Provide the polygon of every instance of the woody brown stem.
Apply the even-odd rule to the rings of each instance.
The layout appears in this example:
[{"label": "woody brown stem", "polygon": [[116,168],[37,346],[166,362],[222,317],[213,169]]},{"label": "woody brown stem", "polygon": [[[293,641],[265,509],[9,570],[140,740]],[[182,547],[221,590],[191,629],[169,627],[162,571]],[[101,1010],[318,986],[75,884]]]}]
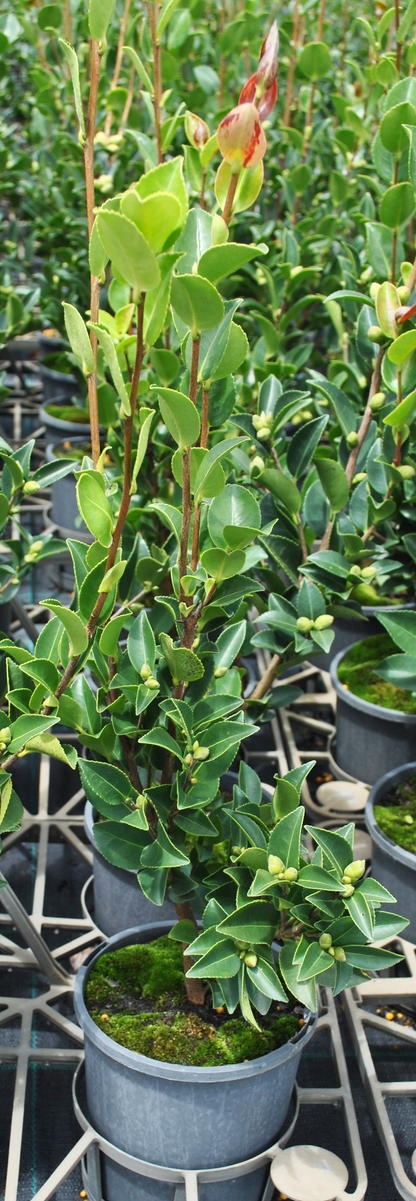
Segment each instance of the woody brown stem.
[{"label": "woody brown stem", "polygon": [[[117,86],[120,74],[122,62],[126,31],[131,2],[131,0],[125,0],[125,5],[120,27],[119,37],[116,58],[112,80],[110,85],[112,91]],[[107,138],[110,134],[113,116],[112,110],[110,109],[106,118],[104,132]]]},{"label": "woody brown stem", "polygon": [[262,698],[271,687],[275,677],[275,673],[277,668],[281,662],[281,657],[279,654],[275,654],[272,658],[269,666],[263,676],[250,695],[250,702],[262,699]]}]

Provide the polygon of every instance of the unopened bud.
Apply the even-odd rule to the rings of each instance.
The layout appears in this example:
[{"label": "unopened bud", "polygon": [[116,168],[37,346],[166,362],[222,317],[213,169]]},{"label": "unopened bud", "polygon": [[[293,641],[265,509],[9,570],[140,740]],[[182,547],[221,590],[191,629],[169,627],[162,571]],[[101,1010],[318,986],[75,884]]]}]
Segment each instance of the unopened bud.
[{"label": "unopened bud", "polygon": [[255,953],[246,953],[244,956],[244,961],[247,966],[251,968],[255,968],[257,966],[258,958]]},{"label": "unopened bud", "polygon": [[322,614],[316,618],[314,625],[317,630],[323,630],[329,628],[333,624],[334,618],[331,614]]},{"label": "unopened bud", "polygon": [[267,426],[262,426],[257,433],[257,437],[260,441],[264,440],[266,441],[270,439],[270,428]]},{"label": "unopened bud", "polygon": [[190,778],[190,784],[193,786],[197,784],[198,782],[198,778],[195,776],[194,776]]},{"label": "unopened bud", "polygon": [[193,743],[192,750],[195,752],[199,747],[199,741],[196,741]]},{"label": "unopened bud", "polygon": [[352,484],[357,484],[361,482],[367,478],[367,473],[365,472],[361,472],[359,473],[358,473],[353,477]]},{"label": "unopened bud", "polygon": [[184,758],[184,763],[188,766],[192,765],[193,759],[193,755],[189,752]]},{"label": "unopened bud", "polygon": [[302,633],[308,633],[312,629],[314,625],[313,621],[306,617],[299,617],[296,622],[298,630]]},{"label": "unopened bud", "polygon": [[327,950],[332,946],[332,935],[323,933],[319,939],[319,945],[322,949]]},{"label": "unopened bud", "polygon": [[149,678],[145,680],[145,686],[150,689],[153,690],[160,688],[157,680],[151,676]]},{"label": "unopened bud", "polygon": [[37,553],[42,550],[44,543],[40,540],[36,540],[31,543],[31,545],[30,549],[32,553]]},{"label": "unopened bud", "polygon": [[361,576],[361,568],[358,564],[354,564],[350,567],[349,574],[352,575],[357,576]]},{"label": "unopened bud", "polygon": [[285,870],[284,865],[281,859],[277,856],[269,855],[268,860],[268,868],[269,872],[273,875],[277,875]]},{"label": "unopened bud", "polygon": [[372,412],[376,412],[383,408],[385,401],[385,393],[379,392],[374,395],[369,402],[369,406]]},{"label": "unopened bud", "polygon": [[385,336],[382,329],[376,325],[372,325],[367,331],[369,339],[374,343],[378,344],[384,342]]},{"label": "unopened bud", "polygon": [[270,88],[276,79],[278,62],[279,40],[277,22],[274,21],[262,47],[259,65],[256,74],[256,93],[258,99]]},{"label": "unopened bud", "polygon": [[346,885],[344,889],[343,888],[343,893],[342,895],[347,898],[353,895],[354,891],[355,891],[353,886],[352,884],[350,885]]},{"label": "unopened bud", "polygon": [[297,869],[293,867],[290,867],[285,870],[284,875],[284,880],[290,883],[292,883],[296,881],[298,877],[298,873]]},{"label": "unopened bud", "polygon": [[371,285],[370,288],[370,296],[373,301],[376,301],[377,295],[381,285],[380,283],[374,281]]},{"label": "unopened bud", "polygon": [[6,746],[10,743],[12,736],[10,727],[7,726],[0,729],[0,738],[3,744]]},{"label": "unopened bud", "polygon": [[367,566],[362,569],[361,574],[362,578],[367,579],[371,579],[376,573],[376,568],[373,564]]},{"label": "unopened bud", "polygon": [[217,678],[222,678],[226,673],[228,669],[225,667],[220,667],[214,670],[214,677]]},{"label": "unopened bud", "polygon": [[201,745],[194,753],[194,758],[201,761],[205,760],[209,757],[210,753],[210,748],[205,747]]},{"label": "unopened bud", "polygon": [[37,481],[33,480],[28,480],[23,487],[23,491],[26,495],[30,495],[36,493],[40,489],[40,485]]},{"label": "unopened bud", "polygon": [[201,151],[209,139],[210,135],[209,127],[200,117],[188,110],[185,114],[184,123],[186,135],[190,143],[196,150]]},{"label": "unopened bud", "polygon": [[267,147],[266,138],[261,126],[259,115],[253,103],[243,103],[230,111],[219,125],[217,133],[218,146],[223,157],[230,165],[232,173],[239,174],[242,168],[251,168],[257,165],[263,158]]},{"label": "unopened bud", "polygon": [[346,867],[343,874],[351,880],[355,880],[360,878],[363,874],[365,870],[365,860],[363,859],[361,860],[353,861]]},{"label": "unopened bud", "polygon": [[144,681],[148,679],[152,676],[152,671],[150,667],[146,664],[143,664],[142,668],[140,670],[140,675],[141,677]]},{"label": "unopened bud", "polygon": [[351,431],[346,437],[346,441],[347,445],[350,449],[357,445],[358,441],[358,435],[356,431]]},{"label": "unopened bud", "polygon": [[415,474],[415,468],[411,465],[403,464],[398,466],[397,470],[399,471],[403,479],[411,479]]},{"label": "unopened bud", "polygon": [[334,947],[334,957],[337,962],[346,962],[346,955],[345,950],[341,947]]},{"label": "unopened bud", "polygon": [[407,304],[410,298],[410,290],[406,285],[402,285],[397,288],[397,292],[399,296],[400,300],[402,304]]}]

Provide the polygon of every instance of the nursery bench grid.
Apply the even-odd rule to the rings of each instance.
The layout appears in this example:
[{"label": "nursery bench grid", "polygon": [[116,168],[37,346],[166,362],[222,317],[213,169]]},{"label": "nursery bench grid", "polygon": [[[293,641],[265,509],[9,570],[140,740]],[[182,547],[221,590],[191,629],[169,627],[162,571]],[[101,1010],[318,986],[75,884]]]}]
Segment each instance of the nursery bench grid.
[{"label": "nursery bench grid", "polygon": [[[0,968],[4,970],[25,969],[41,971],[49,984],[45,992],[31,997],[0,996],[0,1029],[19,1017],[21,1026],[17,1045],[0,1045],[0,1063],[17,1065],[4,1201],[20,1201],[19,1170],[21,1158],[28,1076],[31,1064],[43,1064],[46,1070],[61,1065],[82,1067],[82,1033],[76,1023],[55,1007],[71,992],[74,977],[61,963],[103,939],[87,907],[91,877],[85,881],[81,894],[82,918],[47,913],[44,903],[51,835],[58,833],[89,868],[93,859],[89,847],[81,840],[83,820],[80,805],[83,795],[80,788],[53,814],[49,810],[50,760],[42,756],[40,762],[38,806],[35,814],[25,811],[22,828],[4,840],[4,852],[36,834],[38,841],[32,912],[28,914],[10,887],[0,890],[3,911],[0,915]],[[405,951],[409,977],[369,984],[354,998],[344,994],[345,1008],[369,1102],[398,1193],[408,1201],[415,1201],[416,1189],[405,1169],[383,1098],[388,1096],[415,1097],[416,1086],[402,1081],[379,1083],[365,1032],[375,1019],[362,1006],[375,996],[415,997],[414,946],[398,939]],[[356,1179],[355,1191],[344,1193],[354,1201],[359,1201],[366,1196],[367,1178],[336,1008],[331,996],[322,996],[323,1010],[317,1029],[328,1028],[339,1083],[336,1088],[297,1089],[295,1119],[276,1145],[265,1152],[262,1162],[272,1161],[274,1155],[291,1137],[301,1107],[311,1105],[341,1106]],[[325,692],[308,693],[289,709],[280,711],[272,722],[274,749],[268,753],[280,775],[311,755],[297,750],[292,724],[302,721],[325,736],[333,734],[334,723],[311,717],[309,710],[328,703],[332,718],[334,702],[327,675],[308,664],[296,676],[318,681]],[[76,1111],[85,1133],[38,1191],[32,1192],[33,1201],[48,1201],[84,1158],[84,1181],[89,1201],[102,1201],[97,1172],[97,1148],[106,1142],[91,1128],[76,1102]],[[185,1173],[173,1168],[174,1175],[158,1177],[178,1182],[174,1201],[198,1201],[198,1177],[205,1183],[208,1173]],[[40,1015],[72,1046],[35,1046],[32,1033],[36,1015]],[[416,1040],[416,1032],[403,1029],[377,1016],[374,1022],[398,1039]],[[325,815],[312,800],[308,788],[304,800],[316,819]],[[50,932],[59,933],[58,944],[51,952],[46,942]],[[254,767],[264,753],[246,751],[246,758]],[[226,1173],[217,1180],[237,1175],[234,1165],[216,1171]],[[268,1182],[262,1201],[272,1201],[274,1186]],[[242,1174],[252,1163],[238,1165]],[[12,936],[18,930],[23,946]],[[301,714],[302,701],[309,714]],[[149,1174],[153,1174],[154,1165],[148,1165]],[[328,750],[320,755],[328,761]],[[136,1170],[144,1171],[138,1160]]]}]

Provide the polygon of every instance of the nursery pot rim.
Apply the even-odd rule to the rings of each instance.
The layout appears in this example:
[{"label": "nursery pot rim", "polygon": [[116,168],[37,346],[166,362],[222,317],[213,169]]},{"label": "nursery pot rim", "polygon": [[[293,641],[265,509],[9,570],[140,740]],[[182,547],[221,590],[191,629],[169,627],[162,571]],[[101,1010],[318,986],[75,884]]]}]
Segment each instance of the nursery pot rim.
[{"label": "nursery pot rim", "polygon": [[356,643],[353,643],[339,652],[332,661],[330,665],[330,672],[331,682],[336,692],[337,696],[352,708],[369,715],[374,715],[392,722],[401,723],[404,719],[407,723],[416,725],[416,713],[405,713],[404,711],[391,709],[365,700],[357,696],[344,687],[338,677],[338,667],[343,659]]},{"label": "nursery pot rim", "polygon": [[412,870],[416,871],[416,854],[405,849],[395,842],[379,827],[374,814],[374,807],[390,790],[393,785],[402,783],[412,775],[416,773],[416,760],[398,767],[383,775],[373,786],[369,795],[364,813],[366,826],[374,841],[382,850],[392,855],[395,861]]},{"label": "nursery pot rim", "polygon": [[141,1074],[178,1080],[184,1084],[188,1082],[215,1083],[239,1079],[268,1072],[291,1057],[293,1050],[301,1040],[309,1041],[315,1030],[318,1014],[305,1009],[305,1023],[298,1033],[283,1046],[258,1058],[237,1064],[214,1067],[203,1067],[170,1063],[154,1059],[128,1049],[115,1042],[98,1027],[90,1016],[84,998],[84,991],[91,969],[102,955],[110,951],[139,942],[151,942],[168,933],[172,926],[171,921],[155,922],[151,925],[133,927],[113,936],[95,950],[77,974],[74,987],[74,1006],[77,1019],[85,1034],[100,1052],[111,1059],[115,1058],[126,1067]]},{"label": "nursery pot rim", "polygon": [[69,407],[71,402],[62,397],[59,397],[53,400],[45,402],[39,409],[39,418],[51,429],[55,429],[57,433],[61,432],[64,436],[66,431],[68,433],[73,433],[85,431],[88,433],[90,429],[90,420],[88,415],[88,420],[84,422],[72,422],[67,419],[54,416],[47,411],[49,405],[59,405]]}]

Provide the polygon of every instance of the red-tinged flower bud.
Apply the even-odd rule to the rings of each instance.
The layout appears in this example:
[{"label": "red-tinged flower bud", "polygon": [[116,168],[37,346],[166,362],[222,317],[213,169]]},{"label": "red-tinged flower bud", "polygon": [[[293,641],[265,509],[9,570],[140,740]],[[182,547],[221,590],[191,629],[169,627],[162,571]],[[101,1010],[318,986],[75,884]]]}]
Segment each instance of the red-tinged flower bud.
[{"label": "red-tinged flower bud", "polygon": [[[262,121],[266,119],[272,110],[276,102],[278,91],[276,79],[268,90],[262,95],[260,100],[256,106],[258,110],[260,120]],[[242,90],[239,100],[239,105],[248,102],[255,103],[256,97],[256,75],[253,75],[247,82]]]},{"label": "red-tinged flower bud", "polygon": [[205,146],[210,137],[210,133],[208,125],[200,117],[188,110],[186,110],[184,121],[186,135],[191,145],[199,151]]},{"label": "red-tinged flower bud", "polygon": [[218,146],[223,157],[230,165],[233,174],[238,174],[242,168],[251,168],[257,165],[263,158],[267,147],[266,138],[261,126],[260,117],[253,103],[244,103],[231,110],[220,124],[217,133]]},{"label": "red-tinged flower bud", "polygon": [[416,304],[409,306],[403,306],[399,308],[396,312],[395,316],[398,323],[401,324],[414,316],[416,312]]},{"label": "red-tinged flower bud", "polygon": [[277,23],[274,22],[262,47],[259,65],[256,75],[256,92],[258,99],[271,87],[275,80],[277,73],[279,41]]}]

